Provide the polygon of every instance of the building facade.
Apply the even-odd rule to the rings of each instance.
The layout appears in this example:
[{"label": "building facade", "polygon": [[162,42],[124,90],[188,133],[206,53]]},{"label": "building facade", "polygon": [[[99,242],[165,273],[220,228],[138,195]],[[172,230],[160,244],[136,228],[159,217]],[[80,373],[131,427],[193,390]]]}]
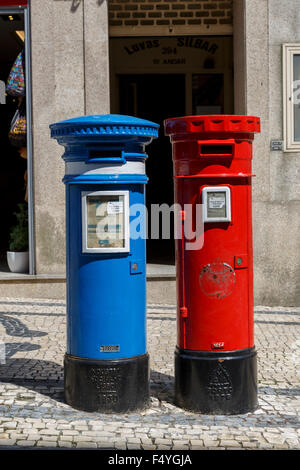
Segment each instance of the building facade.
[{"label": "building facade", "polygon": [[[2,203],[9,222],[15,205],[24,197],[22,191],[16,192],[15,181],[22,186],[22,175],[27,169],[27,181],[29,226],[29,274],[14,274],[3,268],[0,274],[0,296],[65,298],[65,211],[62,148],[50,139],[49,124],[62,120],[83,115],[112,113],[134,115],[161,124],[160,138],[149,146],[147,204],[173,203],[171,147],[163,133],[163,120],[169,117],[196,114],[242,114],[260,116],[262,133],[255,138],[253,164],[253,200],[254,286],[255,305],[300,306],[300,164],[300,116],[297,89],[300,97],[300,12],[297,0],[138,0],[33,0],[24,1],[0,0],[1,77],[2,91],[16,54],[24,47],[26,54],[27,156],[25,163],[6,143],[6,154],[12,155],[10,167],[1,174]],[[165,240],[148,240],[147,254],[150,267],[148,277],[148,302],[176,303],[174,273],[166,268],[174,264],[173,242]],[[8,126],[17,103],[2,92],[1,105],[3,122]],[[1,250],[5,253],[9,227],[6,221]],[[23,41],[16,37],[16,31],[24,31]]]}]

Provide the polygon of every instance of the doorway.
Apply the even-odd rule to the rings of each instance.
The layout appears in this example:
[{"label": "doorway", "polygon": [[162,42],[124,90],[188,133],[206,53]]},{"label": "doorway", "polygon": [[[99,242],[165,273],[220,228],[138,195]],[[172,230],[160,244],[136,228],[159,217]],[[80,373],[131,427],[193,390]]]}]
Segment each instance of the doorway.
[{"label": "doorway", "polygon": [[[119,75],[120,107],[120,113],[134,116],[154,122],[160,125],[158,139],[154,139],[147,149],[146,172],[149,179],[146,189],[146,202],[148,213],[148,233],[151,234],[151,204],[161,204],[165,203],[172,207],[173,201],[173,185],[172,152],[169,137],[164,136],[164,119],[184,115],[185,111],[185,74],[150,74],[146,75],[136,74],[134,75]],[[173,234],[171,229],[171,239],[153,239],[149,236],[147,243],[147,258],[149,263],[173,264],[175,260]]]}]

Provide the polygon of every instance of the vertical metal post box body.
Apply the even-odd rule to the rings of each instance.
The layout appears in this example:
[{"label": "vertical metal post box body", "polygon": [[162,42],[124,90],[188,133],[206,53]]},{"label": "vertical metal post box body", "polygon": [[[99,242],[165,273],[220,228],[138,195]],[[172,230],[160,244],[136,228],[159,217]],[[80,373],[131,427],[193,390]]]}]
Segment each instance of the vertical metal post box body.
[{"label": "vertical metal post box body", "polygon": [[[66,230],[67,322],[67,351],[65,357],[65,395],[67,403],[76,408],[88,411],[123,412],[145,408],[149,399],[149,369],[146,345],[146,267],[145,238],[142,233],[135,237],[130,231],[130,221],[139,215],[140,231],[146,222],[142,208],[145,203],[145,186],[147,179],[145,172],[145,146],[158,136],[158,124],[128,116],[108,114],[75,118],[51,125],[51,136],[64,146],[66,198]],[[131,208],[137,203],[141,213],[130,214]]]},{"label": "vertical metal post box body", "polygon": [[177,286],[178,318],[177,323],[178,339],[175,354],[175,395],[177,403],[184,408],[210,414],[231,414],[247,412],[257,407],[256,375],[256,355],[253,330],[253,296],[251,186],[252,143],[255,132],[260,132],[260,120],[256,117],[222,115],[223,116],[192,116],[165,120],[165,133],[171,136],[175,183],[175,201],[182,207],[182,225],[187,215],[184,205],[192,204],[192,225],[195,233],[197,211],[195,206],[199,205],[202,223],[202,246],[187,249],[187,239],[176,240]]}]

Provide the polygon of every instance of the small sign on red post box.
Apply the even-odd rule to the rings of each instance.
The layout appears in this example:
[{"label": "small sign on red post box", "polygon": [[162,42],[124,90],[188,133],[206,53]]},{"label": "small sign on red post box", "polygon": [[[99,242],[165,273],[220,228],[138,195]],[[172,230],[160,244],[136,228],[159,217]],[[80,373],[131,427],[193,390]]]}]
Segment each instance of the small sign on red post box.
[{"label": "small sign on red post box", "polygon": [[[177,345],[175,353],[175,398],[178,405],[188,410],[212,414],[230,414],[243,413],[254,410],[257,405],[256,368],[256,355],[253,328],[253,278],[251,194],[252,167],[252,145],[255,133],[260,132],[260,121],[259,117],[230,115],[174,117],[165,121],[165,134],[170,136],[172,145],[175,193],[175,203],[184,210],[185,204],[202,205],[203,243],[198,249],[188,249],[189,244],[182,240],[176,240],[177,292],[178,313],[177,324]],[[196,210],[192,210],[193,217],[192,226],[198,224],[195,218]]]}]

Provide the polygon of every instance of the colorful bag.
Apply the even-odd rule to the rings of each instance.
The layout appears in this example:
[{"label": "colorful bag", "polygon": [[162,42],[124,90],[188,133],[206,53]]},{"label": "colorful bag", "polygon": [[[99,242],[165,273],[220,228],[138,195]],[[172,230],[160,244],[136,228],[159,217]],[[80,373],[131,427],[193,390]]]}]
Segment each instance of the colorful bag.
[{"label": "colorful bag", "polygon": [[8,136],[11,144],[16,147],[24,147],[27,145],[26,136],[27,129],[26,116],[26,110],[25,103],[26,102],[22,101],[17,110],[12,120],[11,125],[10,131]]},{"label": "colorful bag", "polygon": [[9,95],[16,96],[25,96],[25,55],[23,49],[18,55],[9,74],[6,87],[6,91]]}]

